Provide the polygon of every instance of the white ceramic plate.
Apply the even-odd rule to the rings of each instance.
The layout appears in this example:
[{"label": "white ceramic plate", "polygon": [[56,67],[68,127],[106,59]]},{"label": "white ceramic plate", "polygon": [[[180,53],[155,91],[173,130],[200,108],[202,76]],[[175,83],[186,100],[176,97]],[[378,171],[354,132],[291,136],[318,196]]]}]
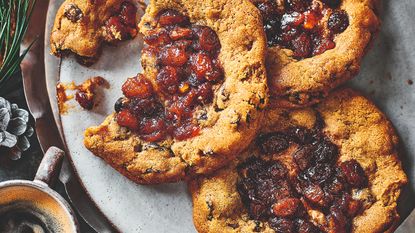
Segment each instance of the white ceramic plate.
[{"label": "white ceramic plate", "polygon": [[[100,159],[96,157],[83,146],[83,132],[87,127],[100,124],[106,116],[113,111],[113,105],[121,94],[121,86],[127,77],[131,77],[141,71],[139,58],[142,45],[142,38],[138,37],[133,41],[126,42],[117,47],[106,47],[98,63],[88,68],[81,66],[71,57],[63,59],[61,66],[60,77],[61,82],[67,83],[73,81],[78,84],[91,77],[100,75],[110,82],[111,88],[102,92],[102,98],[98,107],[92,111],[84,111],[75,102],[68,102],[71,106],[69,113],[61,116],[64,137],[75,169],[92,199],[107,218],[122,232],[195,232],[192,220],[191,201],[184,183],[153,186],[142,186],[134,183],[125,178]],[[414,199],[406,198],[412,195],[415,184],[412,179],[414,175],[412,167],[415,161],[415,85],[409,85],[408,80],[415,79],[415,52],[413,40],[415,33],[415,28],[413,24],[415,16],[415,0],[402,0],[400,1],[385,1],[382,9],[383,28],[372,49],[364,60],[360,75],[350,84],[360,90],[373,100],[390,118],[397,129],[402,140],[402,156],[411,181],[410,187],[405,191],[402,200],[401,213],[405,217],[414,206]],[[52,7],[50,15],[55,15],[56,7]]]}]

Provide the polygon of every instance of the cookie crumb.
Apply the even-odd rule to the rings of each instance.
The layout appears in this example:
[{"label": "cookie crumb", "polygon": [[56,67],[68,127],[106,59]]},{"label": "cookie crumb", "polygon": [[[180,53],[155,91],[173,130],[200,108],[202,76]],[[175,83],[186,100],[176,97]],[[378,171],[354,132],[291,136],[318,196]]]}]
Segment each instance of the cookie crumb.
[{"label": "cookie crumb", "polygon": [[76,85],[72,82],[68,84],[63,84],[65,83],[58,82],[56,86],[56,91],[58,106],[60,114],[64,114],[67,113],[68,109],[68,107],[66,104],[66,102],[74,98],[74,96],[72,95],[68,95],[66,94],[66,90],[74,90],[76,89]]},{"label": "cookie crumb", "polygon": [[[77,85],[73,82],[66,84],[59,82],[56,87],[57,93],[58,104],[59,110],[61,114],[67,113],[68,109],[66,102],[74,98],[78,102],[81,107],[85,109],[90,110],[94,107],[95,103],[94,103],[96,92],[96,87],[102,86],[108,89],[110,84],[103,78],[98,76],[94,77],[88,79],[80,85]],[[75,96],[73,95],[67,95],[65,92],[69,90],[74,91],[76,90]]]}]

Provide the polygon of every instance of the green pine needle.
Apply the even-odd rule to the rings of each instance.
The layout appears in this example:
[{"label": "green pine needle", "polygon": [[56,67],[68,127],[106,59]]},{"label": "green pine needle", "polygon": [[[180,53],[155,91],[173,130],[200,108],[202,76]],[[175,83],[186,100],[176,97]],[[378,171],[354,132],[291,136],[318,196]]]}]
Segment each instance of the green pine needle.
[{"label": "green pine needle", "polygon": [[10,81],[11,77],[19,70],[21,61],[22,61],[28,50],[27,50],[20,54],[20,45],[26,32],[31,14],[36,0],[0,0],[0,93],[7,90],[2,90],[6,84]]}]

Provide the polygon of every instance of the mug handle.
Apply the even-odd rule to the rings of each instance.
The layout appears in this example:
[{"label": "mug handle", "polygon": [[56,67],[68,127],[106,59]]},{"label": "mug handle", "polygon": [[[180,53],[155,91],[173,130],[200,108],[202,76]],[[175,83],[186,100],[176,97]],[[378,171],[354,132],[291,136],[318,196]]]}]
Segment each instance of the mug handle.
[{"label": "mug handle", "polygon": [[56,147],[53,147],[53,146],[48,149],[43,158],[35,176],[34,181],[49,186],[53,186],[59,174],[63,159],[64,155],[64,151]]}]

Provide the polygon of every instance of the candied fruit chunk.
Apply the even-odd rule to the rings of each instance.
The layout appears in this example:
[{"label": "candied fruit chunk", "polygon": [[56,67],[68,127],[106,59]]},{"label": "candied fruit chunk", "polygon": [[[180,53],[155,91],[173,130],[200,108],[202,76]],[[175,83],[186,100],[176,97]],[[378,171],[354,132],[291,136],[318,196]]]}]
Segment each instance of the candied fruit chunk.
[{"label": "candied fruit chunk", "polygon": [[145,98],[149,97],[153,94],[153,90],[152,85],[143,75],[139,75],[136,77],[132,78],[128,78],[126,82],[123,84],[122,89],[124,95],[129,98],[135,98],[133,97],[141,98]]},{"label": "candied fruit chunk", "polygon": [[352,187],[359,188],[363,187],[367,185],[367,178],[363,169],[360,165],[356,160],[350,160],[340,164],[340,168],[346,179],[346,180]]},{"label": "candied fruit chunk", "polygon": [[209,52],[220,49],[220,44],[219,39],[217,35],[213,30],[208,27],[200,27],[198,31],[197,29],[197,34],[199,38],[199,43],[202,50]]},{"label": "candied fruit chunk", "polygon": [[123,126],[133,130],[137,130],[138,129],[138,125],[139,123],[137,119],[129,110],[125,109],[123,110],[121,110],[116,116],[117,123],[121,126]]},{"label": "candied fruit chunk", "polygon": [[189,57],[184,48],[182,48],[175,46],[170,46],[162,50],[157,59],[161,65],[172,66],[181,66],[187,63]]},{"label": "candied fruit chunk", "polygon": [[199,80],[204,80],[206,75],[210,72],[212,71],[213,67],[212,61],[210,57],[207,54],[203,53],[197,53],[199,54],[194,54],[191,58],[191,68],[196,75]]},{"label": "candied fruit chunk", "polygon": [[287,217],[294,216],[300,212],[300,208],[302,207],[302,204],[300,200],[296,198],[286,198],[276,202],[272,207],[272,211],[275,216],[280,217]]},{"label": "candied fruit chunk", "polygon": [[324,193],[320,186],[319,186],[315,184],[309,184],[303,189],[303,193],[306,198],[311,202],[315,204],[321,204],[324,198]]},{"label": "candied fruit chunk", "polygon": [[169,37],[173,40],[188,39],[192,39],[193,35],[193,32],[190,28],[176,27],[174,29],[169,32]]},{"label": "candied fruit chunk", "polygon": [[158,23],[162,26],[167,26],[179,24],[184,24],[189,22],[187,21],[189,21],[187,17],[179,13],[178,11],[174,10],[166,10],[159,15]]},{"label": "candied fruit chunk", "polygon": [[319,19],[314,12],[310,11],[308,11],[304,13],[304,23],[303,25],[304,29],[308,30],[312,30],[313,29],[317,26]]},{"label": "candied fruit chunk", "polygon": [[166,93],[173,94],[177,92],[180,79],[180,72],[178,68],[171,66],[165,66],[158,72],[156,80],[158,85],[162,91]]},{"label": "candied fruit chunk", "polygon": [[162,29],[163,30],[153,30],[147,35],[143,38],[145,42],[146,43],[151,46],[160,46],[165,45],[171,42],[171,38],[170,38],[168,33],[166,30]]}]

